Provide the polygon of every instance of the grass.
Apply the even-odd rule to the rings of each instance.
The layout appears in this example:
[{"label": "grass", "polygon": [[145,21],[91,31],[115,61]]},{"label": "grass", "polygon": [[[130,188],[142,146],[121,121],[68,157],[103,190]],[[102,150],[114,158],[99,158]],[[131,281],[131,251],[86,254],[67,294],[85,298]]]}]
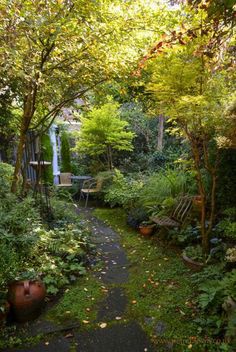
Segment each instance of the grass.
[{"label": "grass", "polygon": [[100,301],[104,298],[106,294],[106,290],[105,286],[100,283],[90,272],[84,277],[79,278],[74,286],[72,286],[66,290],[63,296],[58,303],[53,308],[49,310],[45,318],[52,321],[55,323],[60,323],[64,324],[68,322],[71,323],[75,321],[81,322],[85,326],[91,326],[94,322],[96,318],[97,312],[97,306]]},{"label": "grass", "polygon": [[147,239],[140,236],[126,224],[126,216],[123,209],[96,209],[94,215],[108,224],[121,235],[121,242],[127,253],[130,263],[130,279],[128,283],[123,285],[126,290],[129,301],[127,313],[127,319],[138,321],[156,344],[160,343],[160,338],[158,339],[157,334],[161,335],[156,331],[158,324],[164,326],[165,330],[161,336],[161,340],[166,342],[175,340],[177,342],[175,351],[187,351],[191,349],[194,351],[202,351],[202,347],[193,349],[191,341],[196,338],[198,325],[193,321],[196,314],[196,309],[193,302],[194,298],[194,287],[189,270],[184,265],[177,251],[162,242],[158,242],[155,234],[152,239]]}]

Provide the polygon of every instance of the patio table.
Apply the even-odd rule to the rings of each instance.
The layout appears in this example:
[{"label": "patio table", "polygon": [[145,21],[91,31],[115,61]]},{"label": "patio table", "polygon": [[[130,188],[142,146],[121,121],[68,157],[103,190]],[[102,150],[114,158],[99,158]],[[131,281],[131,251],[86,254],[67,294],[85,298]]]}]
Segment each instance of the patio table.
[{"label": "patio table", "polygon": [[91,176],[87,175],[75,176],[77,175],[74,175],[70,176],[70,178],[73,184],[77,184],[78,186],[77,190],[75,194],[76,198],[78,196],[81,189],[84,181],[89,179],[92,178]]}]

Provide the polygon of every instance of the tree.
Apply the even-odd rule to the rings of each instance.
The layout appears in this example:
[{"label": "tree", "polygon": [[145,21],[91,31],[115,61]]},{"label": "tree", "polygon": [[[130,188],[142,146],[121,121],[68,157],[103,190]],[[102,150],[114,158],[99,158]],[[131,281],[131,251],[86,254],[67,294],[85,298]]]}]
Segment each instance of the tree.
[{"label": "tree", "polygon": [[61,172],[71,172],[71,162],[70,151],[70,147],[68,135],[66,132],[67,131],[63,131],[61,135]]},{"label": "tree", "polygon": [[132,140],[135,136],[133,132],[126,130],[128,122],[120,119],[119,104],[111,101],[99,108],[95,108],[88,113],[87,116],[81,119],[82,125],[81,130],[78,137],[79,139],[76,145],[76,150],[81,153],[85,153],[91,156],[103,156],[105,157],[109,171],[113,168],[113,151],[130,151],[133,149]]},{"label": "tree", "polygon": [[[219,150],[216,144],[216,139],[221,133],[226,123],[223,116],[224,106],[224,101],[229,91],[225,77],[224,72],[214,73],[210,70],[207,61],[198,53],[199,43],[198,37],[196,41],[184,46],[176,46],[174,50],[167,50],[156,58],[150,65],[152,72],[152,83],[150,83],[148,89],[155,95],[156,101],[159,111],[166,116],[170,116],[169,120],[172,124],[171,132],[179,137],[187,139],[191,149],[193,160],[193,169],[195,170],[199,193],[202,199],[201,218],[201,228],[202,246],[205,254],[209,254],[209,238],[214,222],[215,212],[216,206],[215,201],[217,181],[217,171],[220,160],[219,157]],[[209,182],[209,186],[205,181],[207,175]]]},{"label": "tree", "polygon": [[131,70],[138,57],[140,49],[150,43],[150,39],[145,32],[148,23],[151,29],[155,22],[151,20],[154,15],[163,22],[163,14],[159,8],[153,12],[146,2],[140,1],[133,2],[114,1],[60,0],[56,1],[40,0],[31,1],[3,0],[0,5],[0,46],[1,76],[6,78],[1,88],[9,87],[14,82],[15,103],[22,114],[18,122],[18,142],[12,191],[15,192],[19,178],[22,162],[22,158],[28,129],[35,129],[41,134],[49,127],[53,120],[64,106],[68,106],[76,99],[100,83],[122,75],[127,75]]}]

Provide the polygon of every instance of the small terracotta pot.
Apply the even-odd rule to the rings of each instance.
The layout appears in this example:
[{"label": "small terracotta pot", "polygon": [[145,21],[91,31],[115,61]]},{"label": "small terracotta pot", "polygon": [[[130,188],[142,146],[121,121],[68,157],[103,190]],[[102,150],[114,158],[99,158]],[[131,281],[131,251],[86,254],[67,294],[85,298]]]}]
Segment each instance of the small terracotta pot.
[{"label": "small terracotta pot", "polygon": [[199,196],[195,196],[193,199],[193,205],[199,210],[201,209],[202,203],[202,198],[199,194]]},{"label": "small terracotta pot", "polygon": [[199,262],[197,262],[186,256],[187,255],[182,254],[182,258],[186,266],[192,270],[198,272],[196,271],[201,271],[203,269],[204,265],[203,263]]},{"label": "small terracotta pot", "polygon": [[141,234],[144,236],[149,236],[153,233],[154,227],[156,225],[140,225],[139,228],[140,235]]},{"label": "small terracotta pot", "polygon": [[43,306],[46,293],[45,287],[43,283],[39,280],[25,280],[23,281],[15,281],[9,284],[8,289],[8,300],[11,306],[13,317],[16,321],[21,322],[25,322],[37,318],[40,314]]}]

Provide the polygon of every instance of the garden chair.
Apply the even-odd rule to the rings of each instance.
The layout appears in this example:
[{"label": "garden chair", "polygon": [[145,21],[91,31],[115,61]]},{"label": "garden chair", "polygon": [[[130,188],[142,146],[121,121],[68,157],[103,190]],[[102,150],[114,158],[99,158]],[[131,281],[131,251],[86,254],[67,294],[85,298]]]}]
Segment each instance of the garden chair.
[{"label": "garden chair", "polygon": [[56,186],[61,187],[72,187],[71,176],[73,175],[70,173],[60,173],[60,183]]},{"label": "garden chair", "polygon": [[85,200],[85,207],[87,207],[87,205],[90,193],[91,194],[96,194],[100,192],[102,187],[102,179],[90,178],[92,179],[86,180],[83,183],[83,185],[80,191],[80,194],[79,203],[82,198],[86,197]]},{"label": "garden chair", "polygon": [[192,208],[193,202],[193,198],[189,196],[183,196],[185,197],[180,197],[179,200],[172,213],[169,217],[167,216],[154,216],[150,217],[150,220],[157,224],[158,226],[167,228],[168,229],[171,227],[180,227],[184,224],[188,217]]}]

